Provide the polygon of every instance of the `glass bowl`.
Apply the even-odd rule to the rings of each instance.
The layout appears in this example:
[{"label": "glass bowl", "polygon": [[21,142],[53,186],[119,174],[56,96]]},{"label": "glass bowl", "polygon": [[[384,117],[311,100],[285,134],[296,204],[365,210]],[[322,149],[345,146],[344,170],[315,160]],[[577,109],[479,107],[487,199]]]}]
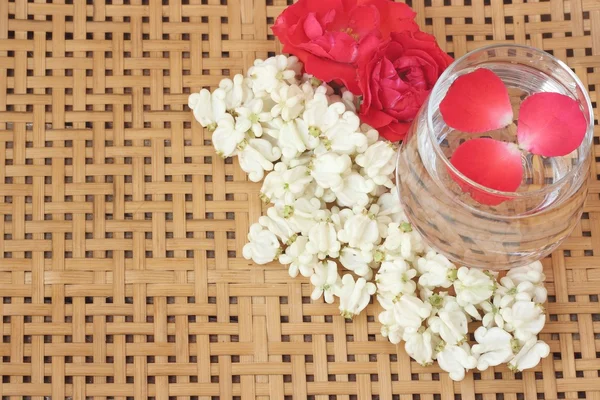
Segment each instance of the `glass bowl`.
[{"label": "glass bowl", "polygon": [[[594,120],[590,99],[582,83],[568,66],[548,53],[528,46],[512,45],[494,45],[473,51],[458,59],[443,73],[416,117],[399,150],[396,176],[400,199],[408,219],[429,245],[459,265],[497,270],[525,265],[540,259],[552,252],[572,231],[579,221],[587,194]],[[523,180],[516,192],[499,192],[477,184],[458,172],[450,162],[451,155],[461,142],[474,137],[490,137],[507,142],[517,142],[516,131],[519,104],[529,95],[538,92],[557,92],[569,96],[577,101],[588,123],[586,135],[581,145],[567,156],[548,158],[522,153],[521,157],[524,171]],[[454,131],[444,123],[439,111],[439,105],[452,82],[459,76],[482,67],[488,68],[497,74],[507,86],[514,112],[514,123],[506,128],[476,135]],[[501,197],[504,201],[497,205],[480,204],[460,188],[466,183],[482,193]]]}]

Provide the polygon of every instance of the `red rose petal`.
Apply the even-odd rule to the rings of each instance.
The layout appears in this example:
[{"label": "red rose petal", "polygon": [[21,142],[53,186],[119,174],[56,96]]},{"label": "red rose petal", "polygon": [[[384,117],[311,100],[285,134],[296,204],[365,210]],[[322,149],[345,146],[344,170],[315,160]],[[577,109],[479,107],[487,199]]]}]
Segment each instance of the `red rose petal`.
[{"label": "red rose petal", "polygon": [[[515,144],[503,142],[488,138],[476,138],[465,142],[458,147],[453,154],[450,161],[453,166],[466,177],[475,182],[490,189],[506,192],[513,192],[517,190],[521,183],[523,175],[523,170],[520,151]],[[455,180],[464,192],[469,192],[472,198],[480,203],[490,205],[497,205],[505,201],[507,197],[490,194],[472,185],[459,176],[451,172],[450,176]]]},{"label": "red rose petal", "polygon": [[319,37],[323,35],[323,28],[321,25],[320,21],[318,21],[317,16],[313,13],[309,13],[306,17],[303,24],[304,32],[309,39],[312,40]]},{"label": "red rose petal", "polygon": [[452,84],[439,106],[442,116],[447,125],[461,131],[471,133],[480,133],[505,127],[513,121],[513,113],[507,89],[499,77],[490,70],[484,68],[480,68],[472,72],[458,77]]},{"label": "red rose petal", "polygon": [[394,122],[382,127],[378,129],[379,135],[392,142],[397,142],[403,139],[406,135],[412,123],[410,122]]},{"label": "red rose petal", "polygon": [[352,34],[360,38],[364,37],[370,34],[377,34],[375,27],[380,26],[380,15],[376,7],[371,5],[358,5],[353,8],[348,17],[349,20],[348,27],[352,32]]},{"label": "red rose petal", "polygon": [[588,125],[586,119],[577,102],[568,96],[557,93],[543,92],[531,95],[522,102],[520,109],[517,130],[517,136],[520,147],[534,154],[550,157],[561,156],[568,154],[577,149],[584,139]]},{"label": "red rose petal", "polygon": [[349,64],[345,64],[323,59],[308,53],[305,64],[305,68],[306,72],[313,75],[324,82],[328,82],[338,80],[342,82],[347,89],[356,95],[362,94],[358,85],[356,68]]},{"label": "red rose petal", "polygon": [[[361,0],[357,1],[349,0],[347,4],[357,4],[356,8],[363,6],[373,6],[377,8],[379,16],[379,20],[378,30],[384,40],[389,39],[391,32],[397,32],[410,31],[415,32],[419,31],[419,27],[414,20],[416,14],[410,7],[403,3],[386,0]],[[348,5],[346,9],[351,9]]]}]

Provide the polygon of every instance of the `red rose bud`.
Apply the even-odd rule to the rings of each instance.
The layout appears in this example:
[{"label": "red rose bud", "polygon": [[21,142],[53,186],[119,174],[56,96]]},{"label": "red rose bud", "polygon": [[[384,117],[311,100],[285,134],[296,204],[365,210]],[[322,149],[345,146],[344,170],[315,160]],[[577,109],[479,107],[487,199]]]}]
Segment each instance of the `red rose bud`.
[{"label": "red rose bud", "polygon": [[418,31],[418,27],[414,21],[415,14],[407,5],[387,0],[301,0],[283,10],[272,29],[274,33],[284,45],[283,51],[294,54],[304,63],[307,72],[324,81],[339,81],[355,94],[360,94],[360,88],[357,81],[356,65],[359,59],[373,53],[374,49],[394,31]]},{"label": "red rose bud", "polygon": [[453,60],[453,59],[440,49],[433,36],[422,32],[405,31],[400,33],[392,33],[390,41],[381,44],[374,54],[366,56],[359,61],[359,84],[363,97],[360,109],[360,117],[362,121],[379,130],[379,134],[392,141],[397,141],[403,138],[415,116],[441,74]]}]

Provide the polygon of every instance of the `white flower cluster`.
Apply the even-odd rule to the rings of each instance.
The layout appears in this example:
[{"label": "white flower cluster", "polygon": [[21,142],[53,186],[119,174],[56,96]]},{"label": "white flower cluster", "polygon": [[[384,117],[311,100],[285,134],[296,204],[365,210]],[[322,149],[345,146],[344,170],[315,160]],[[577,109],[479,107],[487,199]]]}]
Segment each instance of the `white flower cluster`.
[{"label": "white flower cluster", "polygon": [[[536,337],[545,324],[545,315],[541,304],[545,302],[547,293],[543,285],[544,277],[541,262],[510,270],[506,276],[498,280],[495,273],[463,267],[457,269],[446,257],[429,250],[425,254],[414,254],[411,261],[401,258],[383,262],[375,278],[378,286],[377,296],[385,311],[378,316],[383,326],[382,332],[393,344],[405,340],[405,351],[420,364],[427,365],[437,360],[440,367],[449,373],[452,380],[462,380],[467,370],[476,368],[482,370],[507,362],[511,370],[518,371],[534,367],[549,354],[549,346]],[[475,330],[475,343],[471,348],[466,342],[468,338],[468,322],[481,321],[482,326]],[[405,284],[408,278],[411,284]]]},{"label": "white flower cluster", "polygon": [[[549,346],[536,339],[546,320],[541,304],[547,299],[541,263],[515,269],[498,281],[495,274],[464,267],[458,269],[443,256],[429,249],[404,216],[393,182],[396,150],[392,144],[379,138],[377,131],[360,124],[353,95],[345,90],[336,95],[332,88],[309,75],[299,75],[302,67],[296,57],[279,56],[256,61],[246,76],[236,75],[233,80],[225,79],[213,93],[205,89],[189,97],[189,105],[198,121],[212,133],[212,143],[220,157],[238,156],[239,164],[253,182],[263,181],[260,199],[273,205],[251,228],[242,255],[260,265],[277,260],[288,267],[290,276],[308,277],[314,288],[311,297],[333,303],[338,296],[341,315],[349,319],[363,310],[374,295],[385,310],[379,316],[383,335],[393,343],[404,341],[407,353],[424,366],[435,361],[455,380],[463,379],[466,370],[477,368],[481,370],[507,362],[515,372],[533,367],[549,353]],[[476,345],[467,345],[468,321],[481,320],[483,326],[475,331]],[[338,265],[346,272],[340,277]]]}]

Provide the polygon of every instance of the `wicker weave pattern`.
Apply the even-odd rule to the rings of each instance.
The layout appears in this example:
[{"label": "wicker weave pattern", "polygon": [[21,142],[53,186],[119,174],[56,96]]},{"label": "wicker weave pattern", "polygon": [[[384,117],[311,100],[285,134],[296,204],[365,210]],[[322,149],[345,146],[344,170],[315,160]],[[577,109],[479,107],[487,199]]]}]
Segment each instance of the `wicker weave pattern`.
[{"label": "wicker weave pattern", "polygon": [[[335,306],[310,301],[307,282],[292,278],[277,264],[255,267],[240,256],[249,224],[256,221],[262,210],[257,194],[260,185],[248,182],[236,162],[215,157],[208,134],[195,122],[186,106],[188,93],[217,84],[223,76],[243,72],[256,59],[281,51],[268,28],[287,3],[281,0],[120,0],[104,1],[61,0],[0,0],[0,256],[1,332],[0,395],[16,399],[24,396],[61,398],[200,398],[321,399],[542,399],[575,398],[600,399],[600,305],[598,301],[600,274],[600,185],[594,163],[587,211],[572,238],[544,263],[549,280],[548,323],[543,335],[553,352],[535,371],[514,375],[504,367],[468,375],[464,382],[454,383],[436,367],[422,368],[379,335],[377,304],[350,323],[344,323]],[[540,47],[567,61],[588,86],[595,106],[600,82],[600,2],[596,0],[547,1],[499,0],[413,0],[421,27],[435,35],[443,48],[457,56],[485,44],[516,41]]]}]

